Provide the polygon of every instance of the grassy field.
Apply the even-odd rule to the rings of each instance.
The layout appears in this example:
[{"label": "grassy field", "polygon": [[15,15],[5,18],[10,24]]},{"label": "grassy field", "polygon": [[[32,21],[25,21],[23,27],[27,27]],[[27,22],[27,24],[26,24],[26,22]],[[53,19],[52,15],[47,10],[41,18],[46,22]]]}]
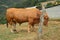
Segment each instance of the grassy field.
[{"label": "grassy field", "polygon": [[[0,28],[0,40],[37,40],[37,36],[38,26],[35,26],[35,30],[37,31],[29,33],[28,34],[27,29],[28,24],[27,23],[23,23],[21,26],[17,25],[17,31],[18,31],[20,32],[16,33],[15,34],[10,32],[10,25],[8,29],[5,24],[3,26],[1,23]],[[43,30],[43,31],[42,35],[43,33],[42,38],[41,40],[60,40],[60,21],[49,21],[48,27],[44,26],[42,30]]]}]

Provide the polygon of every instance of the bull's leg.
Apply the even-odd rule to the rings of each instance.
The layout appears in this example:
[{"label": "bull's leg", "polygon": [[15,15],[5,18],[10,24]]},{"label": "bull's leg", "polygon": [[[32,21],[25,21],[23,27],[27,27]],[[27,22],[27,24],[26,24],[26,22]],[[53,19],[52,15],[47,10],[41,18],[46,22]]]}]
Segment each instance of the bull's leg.
[{"label": "bull's leg", "polygon": [[13,33],[17,32],[16,29],[16,24],[14,23],[10,26],[12,26],[11,32]]},{"label": "bull's leg", "polygon": [[27,20],[29,21],[28,24],[29,24],[28,28],[28,32],[30,32],[32,24],[33,24],[33,20],[34,19],[30,18]]},{"label": "bull's leg", "polygon": [[32,31],[36,31],[33,29],[35,29],[33,24],[32,27]]},{"label": "bull's leg", "polygon": [[30,32],[31,26],[29,23],[28,28],[28,34]]}]

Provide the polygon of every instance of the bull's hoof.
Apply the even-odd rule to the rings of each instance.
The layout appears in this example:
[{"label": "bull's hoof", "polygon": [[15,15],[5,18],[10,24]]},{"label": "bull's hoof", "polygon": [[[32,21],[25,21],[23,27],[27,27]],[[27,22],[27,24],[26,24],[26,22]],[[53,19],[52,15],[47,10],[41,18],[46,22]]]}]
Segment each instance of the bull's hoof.
[{"label": "bull's hoof", "polygon": [[12,30],[15,32],[16,32],[16,30]]},{"label": "bull's hoof", "polygon": [[17,33],[17,30],[11,30],[12,33]]},{"label": "bull's hoof", "polygon": [[30,33],[30,31],[27,32]]},{"label": "bull's hoof", "polygon": [[31,30],[31,32],[35,32],[35,30]]},{"label": "bull's hoof", "polygon": [[33,28],[32,27],[31,32],[35,32],[35,28]]}]

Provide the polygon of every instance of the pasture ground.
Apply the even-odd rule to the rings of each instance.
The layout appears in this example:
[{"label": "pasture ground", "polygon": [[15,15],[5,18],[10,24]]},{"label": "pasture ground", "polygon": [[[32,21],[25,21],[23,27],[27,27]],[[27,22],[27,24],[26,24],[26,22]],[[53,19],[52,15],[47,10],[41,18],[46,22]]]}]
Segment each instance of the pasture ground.
[{"label": "pasture ground", "polygon": [[[15,34],[10,32],[10,25],[8,29],[4,23],[4,25],[0,24],[0,40],[37,40],[37,36],[38,26],[35,26],[35,32],[28,33],[27,30],[28,23],[27,25],[27,23],[23,23],[20,27],[17,23],[17,31],[18,31],[20,32],[16,33]],[[43,34],[42,37],[44,37],[40,40],[60,40],[60,21],[49,21],[48,27],[44,26],[42,30],[43,30]]]}]

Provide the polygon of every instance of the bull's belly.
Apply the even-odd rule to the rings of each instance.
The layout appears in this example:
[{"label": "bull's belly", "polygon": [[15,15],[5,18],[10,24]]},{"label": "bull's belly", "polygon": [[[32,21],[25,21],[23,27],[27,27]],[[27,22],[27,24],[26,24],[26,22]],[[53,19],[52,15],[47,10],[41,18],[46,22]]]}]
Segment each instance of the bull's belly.
[{"label": "bull's belly", "polygon": [[16,24],[17,23],[21,23],[28,22],[28,20],[26,19],[15,19]]},{"label": "bull's belly", "polygon": [[[20,23],[29,22],[34,24],[38,24],[39,23],[39,19],[34,19],[33,17],[30,21],[29,18],[25,17],[20,17],[22,18],[16,17],[13,19],[16,23]],[[33,21],[32,22],[32,20],[33,20]]]}]

